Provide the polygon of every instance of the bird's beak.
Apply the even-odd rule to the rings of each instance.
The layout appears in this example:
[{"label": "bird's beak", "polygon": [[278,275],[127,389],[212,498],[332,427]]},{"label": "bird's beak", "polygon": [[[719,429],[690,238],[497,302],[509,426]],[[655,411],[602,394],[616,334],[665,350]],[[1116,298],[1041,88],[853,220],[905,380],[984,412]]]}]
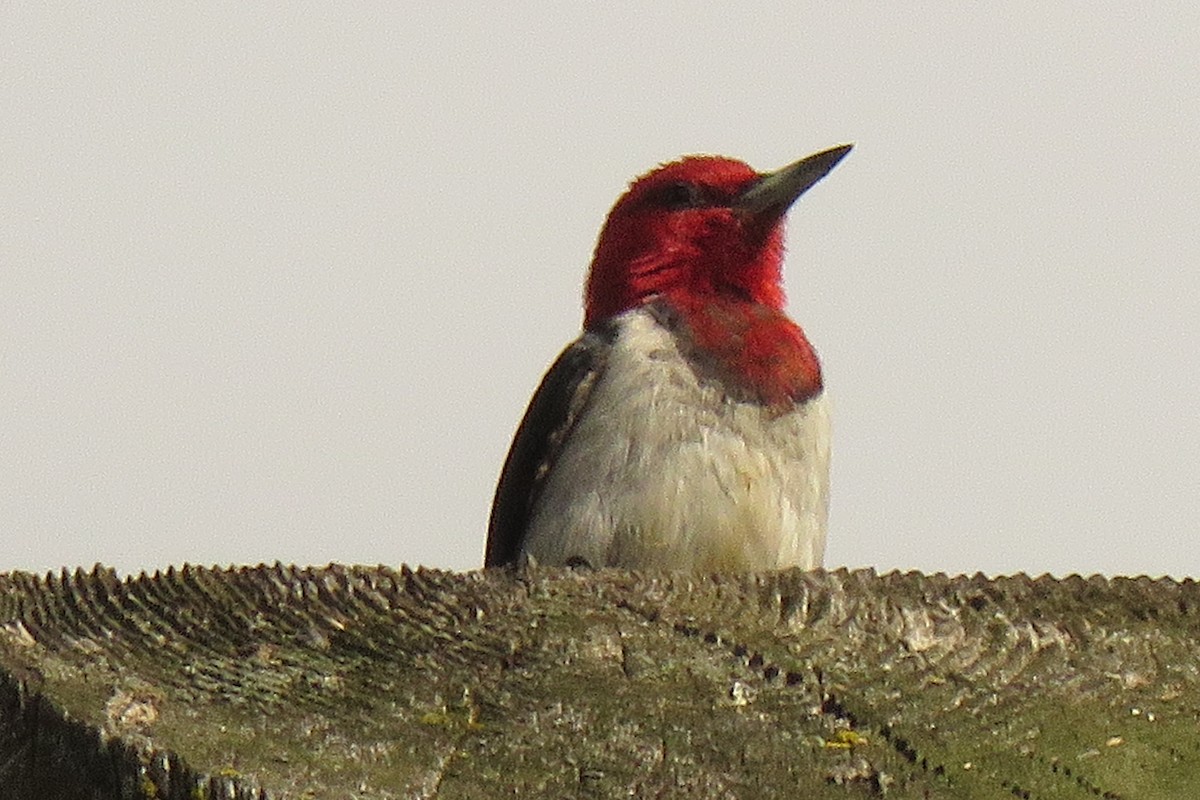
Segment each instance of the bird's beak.
[{"label": "bird's beak", "polygon": [[733,210],[747,222],[757,225],[769,225],[778,220],[799,197],[831,171],[852,148],[852,144],[844,144],[809,156],[774,172],[763,175],[733,202]]}]

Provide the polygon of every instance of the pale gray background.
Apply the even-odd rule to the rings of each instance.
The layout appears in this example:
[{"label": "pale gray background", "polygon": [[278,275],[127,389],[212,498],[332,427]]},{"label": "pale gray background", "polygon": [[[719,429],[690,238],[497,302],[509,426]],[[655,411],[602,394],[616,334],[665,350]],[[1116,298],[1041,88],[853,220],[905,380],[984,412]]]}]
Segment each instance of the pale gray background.
[{"label": "pale gray background", "polygon": [[205,2],[48,8],[43,4],[4,4],[0,33],[0,571],[109,563],[126,572],[189,562],[403,562],[461,569],[479,565],[493,484],[516,423],[543,370],[579,328],[581,282],[602,217],[632,176],[686,152],[722,152],[767,170],[844,140],[858,147],[791,215],[787,277],[792,310],[821,352],[836,411],[830,564],[970,572],[1200,574],[1200,415],[1197,411],[1200,296],[1200,12],[1198,4],[1005,3],[1003,13],[960,4],[651,4],[431,4],[255,4]]}]

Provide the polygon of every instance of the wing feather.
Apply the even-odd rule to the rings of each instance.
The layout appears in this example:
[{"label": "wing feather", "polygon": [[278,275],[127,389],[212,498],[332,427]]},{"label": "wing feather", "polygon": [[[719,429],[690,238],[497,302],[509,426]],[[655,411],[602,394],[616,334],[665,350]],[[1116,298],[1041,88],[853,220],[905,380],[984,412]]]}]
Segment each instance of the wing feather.
[{"label": "wing feather", "polygon": [[608,352],[616,332],[613,326],[587,332],[564,350],[544,376],[528,407],[508,453],[497,487],[491,512],[485,556],[485,567],[499,566],[515,562],[520,554],[522,542],[535,504],[558,455],[584,409],[596,382],[603,373]]}]

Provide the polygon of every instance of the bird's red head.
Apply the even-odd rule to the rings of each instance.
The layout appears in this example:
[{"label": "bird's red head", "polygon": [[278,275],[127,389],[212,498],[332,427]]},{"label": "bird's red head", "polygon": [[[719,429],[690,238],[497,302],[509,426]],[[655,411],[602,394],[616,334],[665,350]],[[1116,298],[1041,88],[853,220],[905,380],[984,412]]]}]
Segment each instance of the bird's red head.
[{"label": "bird's red head", "polygon": [[586,297],[586,327],[659,296],[680,292],[695,295],[730,293],[778,308],[785,301],[781,285],[782,225],[780,219],[765,229],[747,229],[733,210],[733,201],[760,176],[740,160],[694,155],[660,167],[636,180],[611,210],[597,244],[587,284]]},{"label": "bird's red head", "polygon": [[781,310],[785,300],[782,286],[783,216],[798,195],[822,178],[851,149],[848,145],[818,153],[774,173],[761,175],[739,160],[712,156],[691,156],[659,167],[636,180],[612,208],[597,244],[586,287],[585,328],[590,326],[658,297],[677,298],[692,303],[708,298],[730,299]]}]

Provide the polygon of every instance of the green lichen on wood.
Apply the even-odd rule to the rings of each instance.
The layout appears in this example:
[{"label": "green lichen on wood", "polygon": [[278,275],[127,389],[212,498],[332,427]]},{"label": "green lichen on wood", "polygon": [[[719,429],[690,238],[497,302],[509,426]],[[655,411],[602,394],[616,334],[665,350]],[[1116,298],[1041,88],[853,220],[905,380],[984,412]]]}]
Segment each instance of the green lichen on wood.
[{"label": "green lichen on wood", "polygon": [[56,772],[106,787],[104,794],[62,793],[61,797],[564,797],[894,797],[1165,798],[1194,796],[1193,776],[1200,773],[1200,590],[1193,581],[956,577],[845,571],[716,577],[533,569],[461,574],[376,568],[299,569],[277,566],[232,570],[186,568],[123,581],[106,569],[42,579],[22,574],[0,575],[0,797],[43,797]]}]

